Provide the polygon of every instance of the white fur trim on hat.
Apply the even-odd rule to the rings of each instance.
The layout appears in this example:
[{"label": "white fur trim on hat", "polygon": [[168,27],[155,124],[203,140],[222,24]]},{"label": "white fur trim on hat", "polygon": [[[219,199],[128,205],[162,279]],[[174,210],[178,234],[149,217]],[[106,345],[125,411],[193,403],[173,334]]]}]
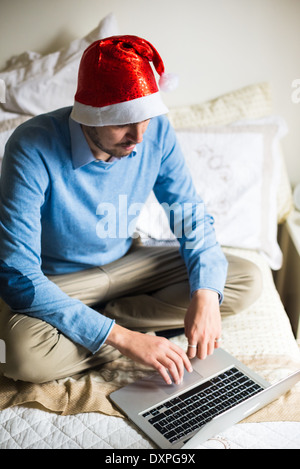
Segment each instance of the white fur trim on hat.
[{"label": "white fur trim on hat", "polygon": [[163,102],[159,92],[157,92],[150,95],[132,100],[106,106],[100,108],[87,105],[75,101],[71,114],[71,118],[77,122],[89,126],[125,125],[126,124],[141,122],[156,116],[168,113],[168,109]]}]

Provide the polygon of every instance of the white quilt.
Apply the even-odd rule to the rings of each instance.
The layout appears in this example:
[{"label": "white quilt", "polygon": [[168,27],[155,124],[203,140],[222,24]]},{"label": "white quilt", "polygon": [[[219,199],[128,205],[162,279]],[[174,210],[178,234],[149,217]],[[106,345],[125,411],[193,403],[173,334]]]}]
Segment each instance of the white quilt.
[{"label": "white quilt", "polygon": [[[110,417],[96,413],[80,414],[73,416],[60,416],[48,413],[38,409],[30,409],[22,407],[17,407],[4,410],[0,414],[0,449],[151,449],[155,447],[134,425],[123,419],[116,417]],[[300,449],[300,424],[296,422],[270,422],[268,423],[250,423],[238,424],[209,440],[199,448],[203,449]]]}]

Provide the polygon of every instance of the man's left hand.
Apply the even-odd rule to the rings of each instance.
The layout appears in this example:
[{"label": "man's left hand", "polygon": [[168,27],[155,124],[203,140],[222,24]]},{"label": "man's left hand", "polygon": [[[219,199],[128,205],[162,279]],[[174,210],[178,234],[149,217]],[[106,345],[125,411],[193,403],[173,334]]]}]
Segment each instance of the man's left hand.
[{"label": "man's left hand", "polygon": [[196,356],[201,359],[203,359],[212,354],[215,348],[218,348],[219,344],[218,340],[221,338],[221,317],[219,303],[219,297],[217,292],[210,290],[203,289],[195,291],[185,317],[185,334],[188,340],[188,344],[190,345],[187,350],[187,355],[190,359]]}]

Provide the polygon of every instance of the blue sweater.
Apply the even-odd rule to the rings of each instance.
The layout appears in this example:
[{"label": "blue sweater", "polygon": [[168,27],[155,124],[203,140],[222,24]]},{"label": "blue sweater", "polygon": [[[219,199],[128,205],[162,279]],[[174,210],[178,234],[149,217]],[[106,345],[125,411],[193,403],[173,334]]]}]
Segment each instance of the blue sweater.
[{"label": "blue sweater", "polygon": [[[131,236],[138,214],[129,209],[145,202],[152,188],[160,203],[175,204],[179,207],[185,207],[181,233],[179,238],[180,250],[188,269],[191,291],[201,288],[213,289],[219,293],[221,302],[226,275],[227,262],[215,238],[212,217],[203,211],[203,203],[196,193],[173,130],[166,117],[158,117],[151,120],[143,140],[129,156],[111,162],[95,161],[79,125],[70,119],[71,108],[64,108],[31,119],[17,128],[7,143],[3,161],[0,188],[0,296],[15,311],[41,319],[51,324],[76,343],[80,344],[95,353],[106,340],[114,322],[77,300],[70,298],[46,276],[78,271],[109,263],[123,256],[131,246],[132,240]],[[187,226],[193,234],[187,235]]]}]

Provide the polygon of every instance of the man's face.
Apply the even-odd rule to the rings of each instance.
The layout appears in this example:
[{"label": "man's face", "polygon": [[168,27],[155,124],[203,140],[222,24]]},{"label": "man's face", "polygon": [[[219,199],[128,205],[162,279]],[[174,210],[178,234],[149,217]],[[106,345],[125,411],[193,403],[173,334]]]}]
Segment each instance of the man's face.
[{"label": "man's face", "polygon": [[127,156],[133,151],[136,144],[142,142],[144,134],[151,119],[145,121],[133,124],[117,125],[98,127],[82,126],[83,132],[96,159],[107,160],[112,156],[119,157]]}]

